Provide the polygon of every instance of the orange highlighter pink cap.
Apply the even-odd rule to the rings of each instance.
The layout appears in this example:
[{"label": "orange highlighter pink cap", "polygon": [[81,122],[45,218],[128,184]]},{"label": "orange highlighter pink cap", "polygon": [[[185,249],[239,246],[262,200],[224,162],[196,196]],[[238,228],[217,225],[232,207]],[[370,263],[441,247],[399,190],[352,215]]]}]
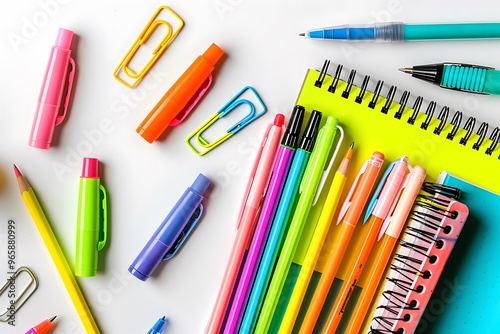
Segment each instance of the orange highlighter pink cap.
[{"label": "orange highlighter pink cap", "polygon": [[[55,127],[61,123],[64,119],[67,111],[72,88],[75,69],[75,63],[71,56],[71,45],[74,32],[60,27],[56,41],[51,51],[38,101],[37,107],[31,131],[29,142],[30,146],[43,149],[47,149],[50,147]],[[64,89],[67,85],[67,91],[64,97]],[[62,113],[59,111],[63,108]],[[69,67],[71,69],[68,74]]]},{"label": "orange highlighter pink cap", "polygon": [[160,100],[138,127],[136,131],[146,140],[150,143],[154,142],[169,126],[179,124],[193,108],[206,91],[210,85],[212,80],[212,73],[216,64],[225,52],[215,44],[211,44],[204,54],[198,57],[166,93]]}]

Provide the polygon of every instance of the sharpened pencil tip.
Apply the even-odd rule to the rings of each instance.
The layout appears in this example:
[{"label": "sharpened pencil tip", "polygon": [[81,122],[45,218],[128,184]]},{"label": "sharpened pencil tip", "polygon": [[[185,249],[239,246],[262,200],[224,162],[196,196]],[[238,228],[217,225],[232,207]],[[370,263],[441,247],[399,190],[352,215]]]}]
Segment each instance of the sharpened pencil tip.
[{"label": "sharpened pencil tip", "polygon": [[56,318],[58,316],[54,316],[48,320],[51,322],[53,322]]},{"label": "sharpened pencil tip", "polygon": [[355,147],[354,146],[354,142],[351,142],[350,147],[351,148]]},{"label": "sharpened pencil tip", "polygon": [[19,178],[21,175],[22,177],[22,175],[18,168],[14,163],[13,165],[14,171],[16,178]]},{"label": "sharpened pencil tip", "polygon": [[305,36],[305,33],[300,33],[299,36]]}]

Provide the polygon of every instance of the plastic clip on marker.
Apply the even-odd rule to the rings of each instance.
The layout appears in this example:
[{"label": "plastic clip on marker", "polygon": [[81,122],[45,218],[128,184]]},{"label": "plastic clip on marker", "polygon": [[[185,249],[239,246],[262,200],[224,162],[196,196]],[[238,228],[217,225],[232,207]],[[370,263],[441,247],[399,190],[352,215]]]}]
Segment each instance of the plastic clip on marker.
[{"label": "plastic clip on marker", "polygon": [[[36,148],[44,149],[48,149],[51,144],[54,131],[56,126],[62,123],[66,115],[70,100],[76,66],[74,61],[71,57],[71,47],[73,35],[72,31],[60,28],[57,37],[55,44],[52,49],[46,69],[42,86],[38,99],[38,103],[30,135],[29,145]],[[66,95],[64,96],[65,86],[67,86]],[[68,74],[68,69],[71,65],[71,70]],[[62,106],[63,112],[59,113]],[[64,104],[62,104],[64,98]]]},{"label": "plastic clip on marker", "polygon": [[[105,246],[107,239],[108,224],[107,219],[107,196],[105,188],[101,185],[98,170],[98,159],[94,158],[84,158],[83,162],[82,175],[80,178],[78,203],[77,226],[75,269],[75,276],[95,276],[98,268],[98,253]],[[102,234],[102,239],[99,238]]]},{"label": "plastic clip on marker", "polygon": [[203,55],[199,56],[183,74],[165,94],[142,122],[136,130],[147,142],[152,143],[170,126],[175,126],[182,122],[185,118],[192,110],[206,92],[212,81],[212,73],[217,63],[225,52],[215,44],[211,44],[209,48],[205,51]]},{"label": "plastic clip on marker", "polygon": [[[178,34],[183,27],[184,23],[182,19],[174,12],[169,8],[165,6],[160,6],[148,22],[145,27],[125,55],[120,61],[113,74],[115,79],[127,87],[131,88],[137,85],[160,57]],[[152,57],[146,63],[143,68],[137,71],[130,68],[131,64],[134,60],[134,57],[141,47],[147,43],[149,39],[160,26],[166,27],[167,31],[157,47],[152,52]],[[166,13],[168,18],[160,17]]]},{"label": "plastic clip on marker", "polygon": [[242,261],[245,257],[260,205],[262,201],[269,179],[273,162],[279,145],[283,130],[284,118],[283,114],[277,114],[273,123],[268,126],[252,169],[238,218],[236,239],[233,246],[219,290],[216,301],[206,328],[204,333],[211,334],[219,334],[223,325],[223,323],[237,279],[241,266]]},{"label": "plastic clip on marker", "polygon": [[[201,125],[192,133],[187,137],[186,142],[193,152],[200,156],[204,155],[234,135],[249,124],[264,114],[267,110],[267,109],[262,100],[255,90],[255,89],[249,86],[246,86],[232,98],[218,111],[214,114],[206,121]],[[216,122],[238,107],[245,105],[249,107],[249,113],[236,123],[226,130],[226,132],[216,140],[210,141],[203,136],[205,132]],[[249,98],[243,98],[242,96],[246,91],[251,92],[262,110],[257,110],[254,102],[250,101]],[[195,147],[191,141],[194,136],[199,147]]]},{"label": "plastic clip on marker", "polygon": [[405,73],[410,74],[414,77],[431,83],[441,87],[461,91],[483,94],[489,94],[500,95],[500,71],[494,69],[489,67],[474,65],[454,63],[440,63],[442,64],[419,65],[408,68],[398,69]]},{"label": "plastic clip on marker", "polygon": [[256,332],[261,333],[266,333],[269,329],[274,312],[292,262],[292,259],[298,244],[306,221],[311,208],[315,203],[317,198],[323,187],[322,181],[324,182],[330,171],[338,151],[343,138],[341,137],[338,141],[335,151],[331,156],[329,165],[328,160],[336,136],[338,120],[330,115],[319,132],[318,137],[307,166],[299,189],[299,198],[277,263],[267,292],[264,301],[260,315],[257,323]]},{"label": "plastic clip on marker", "polygon": [[170,260],[180,249],[194,229],[201,217],[203,212],[203,206],[201,203],[204,198],[205,193],[211,184],[211,181],[202,174],[199,174],[191,186],[187,188],[164,220],[128,269],[130,273],[142,281],[146,281],[154,271],[161,261]]},{"label": "plastic clip on marker", "polygon": [[326,262],[325,270],[321,276],[300,329],[301,333],[312,333],[314,329],[334,279],[343,257],[346,252],[348,245],[375,182],[384,161],[384,155],[379,152],[374,152],[371,157],[364,163],[355,180],[340,211],[337,225],[342,219],[342,224],[341,229],[335,238],[335,248]]},{"label": "plastic clip on marker", "polygon": [[241,322],[243,314],[262,254],[277,207],[296,147],[305,111],[303,107],[296,106],[293,111],[289,122],[280,145],[277,152],[274,164],[262,207],[253,235],[250,247],[240,274],[240,277],[232,299],[231,306],[226,321],[224,333],[232,333],[237,332]]},{"label": "plastic clip on marker", "polygon": [[268,285],[271,278],[272,270],[277,260],[285,234],[289,222],[295,206],[299,187],[312,151],[318,131],[322,116],[321,112],[313,110],[311,114],[306,127],[302,135],[288,174],[280,200],[265,247],[264,251],[250,295],[240,329],[241,333],[253,333]]}]

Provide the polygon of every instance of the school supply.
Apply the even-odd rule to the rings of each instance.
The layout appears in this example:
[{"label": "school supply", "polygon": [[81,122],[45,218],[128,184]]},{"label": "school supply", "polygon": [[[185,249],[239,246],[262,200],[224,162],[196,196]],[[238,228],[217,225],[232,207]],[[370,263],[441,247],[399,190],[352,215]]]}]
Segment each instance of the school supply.
[{"label": "school supply", "polygon": [[[273,274],[259,316],[256,327],[256,332],[263,333],[267,333],[282,289],[287,275],[304,226],[312,206],[316,205],[316,199],[323,189],[324,183],[330,171],[344,137],[342,128],[338,126],[338,121],[334,116],[329,116],[320,130],[299,188],[299,198],[296,206]],[[337,135],[337,129],[339,129],[340,134],[333,154],[330,153]]]},{"label": "school supply", "polygon": [[417,325],[421,319],[452,251],[455,247],[469,213],[468,206],[442,194],[439,186],[429,185],[423,185],[424,194],[419,195],[415,204],[416,208],[412,213],[411,219],[402,238],[391,263],[390,270],[377,305],[375,313],[370,325],[370,333],[394,332],[411,334],[415,332]]},{"label": "school supply", "polygon": [[[200,156],[204,155],[212,150],[234,135],[255,120],[264,114],[267,110],[266,106],[254,88],[246,86],[233,97],[214,114],[189,135],[186,142],[193,152]],[[226,116],[238,107],[243,107],[247,106],[249,110],[248,114],[226,130],[224,134],[214,140],[208,139],[205,133],[220,119]],[[210,137],[217,137],[212,134]],[[192,140],[193,136],[197,140]]]},{"label": "school supply", "polygon": [[368,211],[370,215],[361,238],[362,242],[353,250],[356,255],[355,260],[348,265],[348,274],[341,287],[325,325],[323,332],[334,334],[337,329],[355,287],[356,282],[358,281],[365,267],[382,225],[389,216],[390,212],[396,203],[403,187],[403,183],[406,176],[407,166],[408,162],[407,157],[403,156],[401,158],[390,165],[381,181],[374,195],[376,204],[373,209]]},{"label": "school supply", "polygon": [[[351,162],[351,169],[359,171],[364,157],[368,156],[376,149],[384,152],[386,160],[393,161],[404,153],[411,164],[418,165],[426,169],[429,180],[436,180],[440,172],[444,170],[494,192],[500,193],[500,181],[490,176],[496,174],[500,165],[499,157],[500,153],[500,129],[483,122],[479,122],[472,116],[467,117],[461,111],[454,111],[433,101],[424,101],[424,97],[411,95],[409,91],[400,90],[394,85],[387,86],[380,80],[374,80],[368,75],[361,76],[354,70],[345,70],[342,65],[337,65],[329,76],[328,71],[331,62],[326,61],[321,70],[308,69],[295,104],[303,105],[308,110],[316,109],[338,118],[340,123],[346,130],[346,142],[356,141],[356,153]],[[314,231],[325,197],[320,195],[317,205],[312,208],[297,248],[271,324],[280,324],[287,305]],[[318,282],[327,268],[327,260],[331,255],[341,227],[332,225],[329,231],[294,327],[294,332],[299,330]],[[354,254],[350,251],[346,251],[317,322],[316,327],[321,331],[341,283],[346,277],[347,264],[353,262]],[[355,302],[367,283],[366,269],[356,284],[350,303],[339,326],[338,332],[342,333],[348,324]],[[360,242],[363,226],[359,225],[354,232],[350,242],[354,245]],[[352,176],[347,178],[346,187],[350,187],[354,181]],[[279,328],[271,325],[270,330],[277,332]],[[376,254],[380,245],[376,245],[372,251]],[[373,266],[370,259],[366,266]]]},{"label": "school supply", "polygon": [[16,166],[14,164],[14,171],[22,197],[52,258],[71,299],[87,333],[90,334],[99,334],[100,332],[89,308],[73,274],[68,264],[46,217],[40,205],[32,188]]},{"label": "school supply", "polygon": [[163,331],[166,325],[166,319],[164,315],[163,317],[158,320],[148,332],[147,334],[159,334],[163,333]]},{"label": "school supply", "polygon": [[317,135],[322,116],[321,112],[313,110],[301,138],[292,162],[278,206],[266,244],[246,309],[240,329],[241,332],[250,333],[254,331],[258,317],[273,270],[283,243],[283,240],[296,203],[299,187],[312,151]]},{"label": "school supply", "polygon": [[238,231],[236,237],[221,284],[209,321],[205,330],[206,334],[219,334],[221,329],[240,270],[242,262],[246,256],[257,216],[271,173],[271,169],[282,135],[284,120],[283,114],[277,114],[274,119],[273,123],[268,126],[252,168],[247,186],[238,218],[237,227]]},{"label": "school supply", "polygon": [[194,181],[192,185],[186,189],[167,216],[157,229],[128,269],[130,273],[142,281],[146,281],[154,271],[160,262],[168,260],[175,256],[194,230],[201,218],[204,210],[202,203],[205,193],[213,182],[200,173]]},{"label": "school supply", "polygon": [[[30,268],[23,266],[11,273],[11,275],[0,289],[0,297],[5,294],[9,296],[9,290],[12,290],[11,285],[15,284],[16,286],[15,296],[10,296],[15,298],[12,303],[6,303],[7,305],[4,312],[0,314],[0,322],[6,322],[10,321],[38,288],[38,281],[36,276]],[[24,282],[24,277],[21,281],[19,278],[27,275],[28,281]],[[18,291],[20,283],[24,283],[23,286],[22,290]],[[24,272],[26,275],[21,276]]]},{"label": "school supply", "polygon": [[[184,26],[183,20],[171,9],[165,6],[160,6],[153,15],[125,55],[120,61],[113,73],[114,78],[127,87],[132,88],[138,84],[169,46]],[[165,34],[157,46],[151,52],[151,58],[141,67],[136,63],[140,61],[134,58],[140,51],[142,45],[143,49],[154,32],[161,27],[168,29]],[[140,70],[132,69],[139,67]]]},{"label": "school supply", "polygon": [[379,152],[374,152],[368,160],[363,165],[360,169],[340,210],[338,217],[337,225],[341,222],[338,238],[335,243],[336,245],[328,257],[326,267],[315,291],[301,327],[301,331],[308,332],[312,332],[317,322],[331,286],[346,251],[364,207],[368,199],[384,161],[384,155]]},{"label": "school supply", "polygon": [[400,22],[390,22],[384,23],[379,23],[364,25],[344,25],[312,30],[299,35],[314,39],[325,39],[351,41],[368,40],[389,42],[396,41],[431,40],[466,39],[475,39],[496,38],[500,38],[500,23],[488,23],[484,22],[472,23],[451,23],[429,24],[408,24]]},{"label": "school supply", "polygon": [[289,169],[294,155],[300,132],[305,111],[302,106],[296,106],[293,111],[275,157],[269,182],[267,187],[263,204],[253,234],[250,246],[239,276],[237,286],[233,295],[225,325],[224,333],[232,333],[237,332],[242,320],[244,309],[247,303],[250,292],[269,232],[278,204]]},{"label": "school supply", "polygon": [[320,253],[338,204],[347,178],[350,162],[352,155],[354,142],[351,144],[338,168],[331,185],[323,208],[304,260],[304,264],[301,269],[295,285],[282,322],[280,326],[280,333],[291,333],[301,305]]},{"label": "school supply", "polygon": [[45,320],[39,324],[35,326],[26,332],[26,334],[43,334],[47,332],[52,326],[53,322],[56,318],[58,316],[53,316],[52,318]]},{"label": "school supply", "polygon": [[[445,171],[440,174],[438,179],[444,186],[460,188],[461,192],[460,201],[466,205],[470,211],[469,216],[451,256],[432,297],[426,310],[415,333],[440,333],[444,332],[455,333],[496,333],[500,325],[497,306],[500,294],[500,282],[497,278],[500,269],[497,265],[496,254],[497,254],[500,216],[500,196],[498,190],[494,193],[463,178]],[[491,182],[496,184],[500,181],[494,177],[490,177]],[[478,173],[482,173],[482,165],[477,165]]]},{"label": "school supply", "polygon": [[98,159],[94,158],[83,158],[82,174],[80,178],[79,185],[76,238],[75,273],[76,276],[95,276],[98,268],[98,252],[102,250],[106,244],[108,231],[107,194],[105,189],[100,183],[98,167]]},{"label": "school supply", "polygon": [[42,85],[38,99],[37,107],[32,125],[29,141],[29,146],[42,149],[48,149],[51,144],[54,132],[56,126],[61,124],[65,117],[68,109],[73,85],[73,81],[76,68],[75,62],[71,57],[71,46],[74,33],[70,30],[60,28],[54,45],[51,50]]},{"label": "school supply", "polygon": [[373,265],[367,269],[367,283],[360,295],[346,330],[345,333],[359,333],[364,320],[383,276],[385,269],[391,258],[395,246],[401,233],[426,176],[425,169],[419,166],[414,166],[411,171],[403,191],[395,208],[390,218],[390,222],[386,229],[382,228],[380,232],[383,236],[379,234],[379,238],[380,246],[374,256]]},{"label": "school supply", "polygon": [[135,131],[151,144],[170,126],[175,126],[181,123],[194,108],[204,94],[206,93],[212,82],[212,73],[217,63],[225,52],[215,44],[211,44],[204,54],[198,57],[165,94],[141,123]]},{"label": "school supply", "polygon": [[439,86],[445,88],[461,91],[484,94],[491,94],[500,95],[500,71],[494,69],[489,67],[474,65],[454,63],[441,63],[439,64],[419,65],[408,68],[400,68],[399,70],[410,75],[415,78],[423,80]]}]

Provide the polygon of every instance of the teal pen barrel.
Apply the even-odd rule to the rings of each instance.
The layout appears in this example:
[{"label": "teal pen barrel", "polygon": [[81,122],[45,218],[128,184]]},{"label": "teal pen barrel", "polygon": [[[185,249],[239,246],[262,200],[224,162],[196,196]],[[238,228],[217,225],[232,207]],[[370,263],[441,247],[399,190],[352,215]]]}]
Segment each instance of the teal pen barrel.
[{"label": "teal pen barrel", "polygon": [[464,23],[460,24],[404,24],[404,40],[423,40],[446,39],[475,39],[500,38],[500,23]]},{"label": "teal pen barrel", "polygon": [[99,233],[100,215],[101,211],[99,198],[100,194],[100,180],[93,178],[80,178],[77,226],[75,269],[75,276],[96,276],[98,265],[98,249]]},{"label": "teal pen barrel", "polygon": [[485,93],[487,94],[500,95],[500,71],[496,70],[488,70],[485,77],[484,92]]},{"label": "teal pen barrel", "polygon": [[440,86],[453,89],[478,93],[500,95],[500,71],[478,66],[463,65],[445,64],[443,67],[443,72]]}]

